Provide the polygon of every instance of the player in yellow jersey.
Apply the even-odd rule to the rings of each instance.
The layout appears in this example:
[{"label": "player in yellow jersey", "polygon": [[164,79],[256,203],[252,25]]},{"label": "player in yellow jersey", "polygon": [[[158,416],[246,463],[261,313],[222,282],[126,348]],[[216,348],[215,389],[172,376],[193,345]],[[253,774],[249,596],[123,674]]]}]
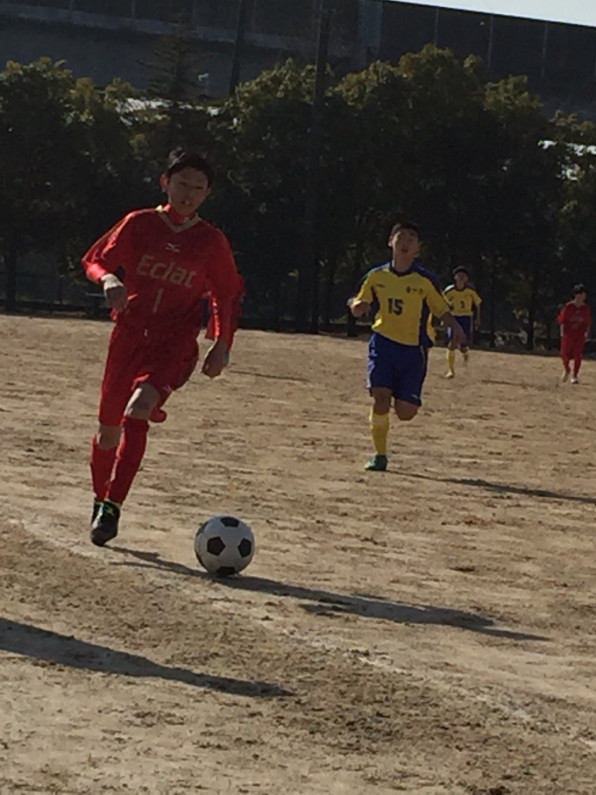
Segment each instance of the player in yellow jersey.
[{"label": "player in yellow jersey", "polygon": [[446,374],[446,378],[453,378],[455,374],[455,354],[458,346],[467,365],[469,357],[469,349],[473,336],[473,330],[480,328],[480,309],[482,301],[475,289],[469,282],[469,274],[466,268],[460,266],[454,269],[452,275],[455,283],[447,287],[443,293],[455,318],[463,330],[467,338],[465,344],[456,343],[448,328],[447,333],[448,344],[447,355],[448,370]]},{"label": "player in yellow jersey", "polygon": [[367,461],[365,469],[383,472],[387,467],[387,440],[389,428],[389,415],[392,399],[397,416],[402,421],[412,420],[421,405],[421,394],[427,368],[427,353],[432,344],[427,332],[429,313],[435,314],[449,328],[458,344],[465,344],[465,334],[453,317],[433,275],[415,261],[420,249],[420,233],[417,226],[411,223],[396,223],[391,230],[388,243],[392,251],[391,261],[368,272],[362,281],[357,292],[348,302],[352,315],[359,317],[371,312],[373,319],[368,355],[368,387],[373,400],[370,422],[375,454]]}]

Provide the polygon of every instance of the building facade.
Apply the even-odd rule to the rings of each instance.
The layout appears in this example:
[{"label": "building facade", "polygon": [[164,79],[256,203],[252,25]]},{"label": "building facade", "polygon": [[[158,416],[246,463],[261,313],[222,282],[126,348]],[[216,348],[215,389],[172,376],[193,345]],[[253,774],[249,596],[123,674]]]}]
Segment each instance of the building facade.
[{"label": "building facade", "polygon": [[[0,0],[0,64],[10,60],[29,62],[45,55],[64,62],[78,76],[90,76],[100,86],[118,76],[143,89],[149,84],[151,60],[157,40],[170,34],[173,25],[183,23],[197,46],[197,80],[201,80],[206,93],[219,97],[228,91],[241,2],[246,14],[240,62],[240,80],[247,80],[291,56],[299,62],[312,62],[315,56],[318,0],[125,0]],[[461,11],[382,0],[343,0],[335,2],[329,58],[339,73],[361,69],[376,58],[396,63],[405,52],[416,51],[429,42],[452,49],[458,56],[479,55],[485,63],[488,75],[496,79],[511,74],[528,74],[533,89],[541,94],[546,103],[587,116],[596,116],[596,28]]]}]

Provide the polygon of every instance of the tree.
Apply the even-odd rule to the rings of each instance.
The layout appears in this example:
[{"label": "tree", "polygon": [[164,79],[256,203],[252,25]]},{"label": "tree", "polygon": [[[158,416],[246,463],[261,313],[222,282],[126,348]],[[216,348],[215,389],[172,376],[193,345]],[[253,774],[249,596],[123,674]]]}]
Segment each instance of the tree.
[{"label": "tree", "polygon": [[77,199],[73,168],[84,139],[84,128],[78,119],[72,100],[74,81],[71,74],[61,65],[44,58],[26,67],[11,61],[0,75],[0,171],[2,182],[0,201],[3,224],[0,229],[6,269],[6,305],[9,310],[15,309],[17,297],[17,265],[19,256],[32,248],[51,244],[67,228],[69,215],[75,212]]},{"label": "tree", "polygon": [[17,269],[19,257],[30,251],[43,251],[63,260],[87,231],[119,208],[130,197],[135,180],[130,177],[135,172],[131,132],[119,115],[117,105],[125,92],[124,84],[113,84],[102,96],[88,80],[76,81],[62,63],[43,58],[26,66],[11,61],[0,75],[0,171],[2,182],[0,239],[4,253],[6,277],[6,305],[9,310],[15,308],[17,301]]},{"label": "tree", "polygon": [[499,197],[494,197],[493,203],[501,231],[500,256],[506,263],[509,286],[509,296],[517,315],[526,325],[526,347],[533,350],[536,324],[540,306],[544,304],[560,269],[557,255],[558,245],[558,214],[561,203],[564,172],[560,147],[544,145],[551,135],[551,126],[544,115],[539,100],[528,92],[526,78],[515,77],[488,86],[485,97],[485,105],[488,111],[498,122],[496,160],[500,165],[500,173],[492,182],[500,187]]},{"label": "tree", "polygon": [[211,205],[220,218],[226,218],[224,225],[233,240],[239,243],[239,261],[246,274],[249,285],[247,307],[250,311],[251,295],[257,294],[262,311],[275,325],[287,311],[287,304],[295,299],[296,274],[301,265],[301,228],[304,211],[304,176],[307,159],[306,132],[310,118],[309,93],[312,89],[313,69],[299,70],[291,60],[275,69],[261,74],[256,80],[239,85],[234,95],[228,98],[219,112],[211,117],[210,130],[216,143],[215,154],[217,162],[225,162],[227,167]]},{"label": "tree", "polygon": [[186,21],[180,21],[172,26],[170,34],[160,39],[155,49],[155,58],[149,65],[151,72],[148,95],[150,114],[153,123],[158,122],[153,128],[153,147],[163,156],[173,148],[181,144],[204,148],[205,142],[204,130],[206,120],[201,108],[208,100],[207,92],[200,73],[200,63],[196,49],[196,42],[191,24]]}]

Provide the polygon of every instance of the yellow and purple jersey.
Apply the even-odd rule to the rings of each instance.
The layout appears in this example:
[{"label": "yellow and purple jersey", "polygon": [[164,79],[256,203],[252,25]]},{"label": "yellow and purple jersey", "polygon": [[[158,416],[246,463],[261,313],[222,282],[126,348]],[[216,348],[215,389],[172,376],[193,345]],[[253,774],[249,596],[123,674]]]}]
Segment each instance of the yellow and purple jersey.
[{"label": "yellow and purple jersey", "polygon": [[417,263],[413,263],[406,272],[397,272],[390,262],[371,270],[365,275],[353,300],[363,300],[372,305],[373,316],[372,331],[402,345],[431,347],[432,343],[428,333],[429,314],[440,317],[449,311],[449,307],[436,282],[434,275]]},{"label": "yellow and purple jersey", "polygon": [[448,303],[453,315],[458,318],[463,317],[473,317],[475,309],[480,307],[482,300],[474,288],[469,285],[460,290],[454,285],[450,285],[445,289],[443,294]]}]

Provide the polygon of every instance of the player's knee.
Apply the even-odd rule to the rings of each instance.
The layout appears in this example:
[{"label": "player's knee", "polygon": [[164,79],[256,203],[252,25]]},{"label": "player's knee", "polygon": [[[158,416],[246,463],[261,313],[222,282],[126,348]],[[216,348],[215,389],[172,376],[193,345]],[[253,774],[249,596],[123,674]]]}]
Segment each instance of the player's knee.
[{"label": "player's knee", "polygon": [[391,398],[377,398],[374,400],[373,409],[374,413],[380,415],[389,413],[391,406]]},{"label": "player's knee", "polygon": [[126,408],[124,415],[125,417],[129,417],[134,420],[148,420],[156,403],[146,399],[140,399],[133,402],[131,401]]},{"label": "player's knee", "polygon": [[98,447],[103,450],[111,449],[117,446],[120,440],[121,430],[120,426],[112,426],[100,425],[96,437]]},{"label": "player's knee", "polygon": [[153,409],[159,401],[159,393],[151,385],[145,384],[135,391],[125,410],[125,416],[130,418],[148,420]]},{"label": "player's knee", "polygon": [[128,405],[125,411],[125,416],[135,419],[141,419],[146,420],[150,417],[154,404],[146,400],[140,400]]},{"label": "player's knee", "polygon": [[415,417],[418,412],[418,407],[412,404],[404,405],[396,404],[395,409],[396,413],[398,417],[401,421],[407,421],[411,420]]}]

